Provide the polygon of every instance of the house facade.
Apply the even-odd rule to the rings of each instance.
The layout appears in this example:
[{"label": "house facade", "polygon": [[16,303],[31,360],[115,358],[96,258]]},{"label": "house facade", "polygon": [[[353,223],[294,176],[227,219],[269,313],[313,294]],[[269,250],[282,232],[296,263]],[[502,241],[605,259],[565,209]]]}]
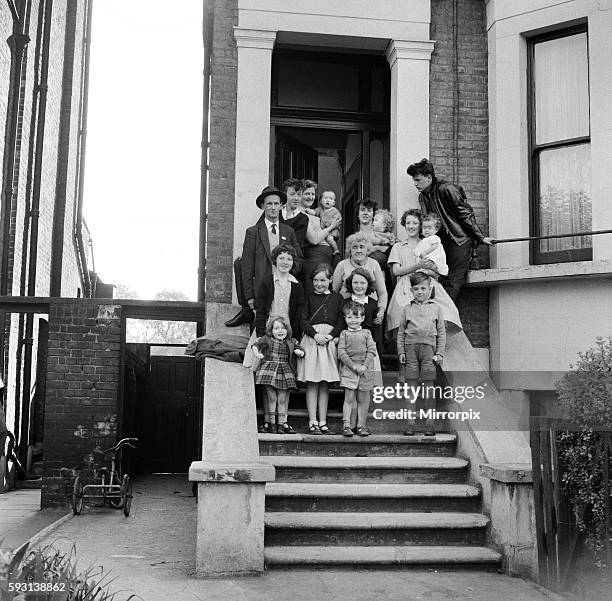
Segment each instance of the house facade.
[{"label": "house facade", "polygon": [[[0,215],[0,296],[85,297],[93,295],[87,266],[91,264],[90,236],[82,217],[82,163],[86,112],[87,50],[87,26],[91,3],[72,0],[16,0],[0,5],[0,119],[2,126],[0,153],[3,157]],[[23,464],[43,442],[45,379],[48,333],[48,316],[26,311],[21,313],[8,311],[0,313],[0,374],[6,385],[5,398],[8,429],[14,432]]]},{"label": "house facade", "polygon": [[[350,233],[353,200],[368,196],[399,217],[405,209],[418,206],[416,191],[406,173],[407,165],[427,155],[435,164],[438,177],[462,184],[483,230],[496,239],[553,236],[610,229],[612,223],[611,192],[612,114],[608,99],[612,82],[611,3],[593,0],[514,2],[472,0],[352,1],[332,3],[265,0],[209,2],[208,17],[211,26],[207,246],[207,301],[228,302],[232,299],[232,259],[240,255],[244,230],[259,218],[254,198],[267,183],[279,185],[286,176],[313,177],[323,189],[334,188],[345,217],[345,233]],[[491,250],[481,247],[458,304],[467,335],[484,365],[500,375],[497,385],[518,415],[528,416],[531,391],[552,391],[557,372],[566,370],[579,352],[591,346],[597,336],[610,334],[612,236],[608,234],[501,243]]]}]

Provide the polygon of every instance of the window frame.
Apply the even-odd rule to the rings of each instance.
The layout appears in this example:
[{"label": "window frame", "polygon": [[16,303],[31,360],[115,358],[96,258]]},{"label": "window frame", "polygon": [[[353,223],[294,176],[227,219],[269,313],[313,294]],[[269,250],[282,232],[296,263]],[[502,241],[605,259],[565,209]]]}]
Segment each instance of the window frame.
[{"label": "window frame", "polygon": [[[591,145],[590,82],[590,60],[588,30],[587,22],[551,31],[527,38],[527,75],[528,95],[527,116],[528,136],[529,170],[530,237],[541,235],[540,210],[540,182],[539,157],[543,151],[586,144]],[[558,140],[541,144],[536,144],[536,126],[537,122],[536,107],[535,62],[535,48],[538,43],[560,39],[576,35],[586,33],[587,51],[587,66],[588,94],[589,100],[588,111],[589,133],[585,136]],[[581,261],[591,261],[593,257],[593,247],[548,252],[540,250],[540,240],[530,241],[529,258],[530,264],[534,265]]]}]

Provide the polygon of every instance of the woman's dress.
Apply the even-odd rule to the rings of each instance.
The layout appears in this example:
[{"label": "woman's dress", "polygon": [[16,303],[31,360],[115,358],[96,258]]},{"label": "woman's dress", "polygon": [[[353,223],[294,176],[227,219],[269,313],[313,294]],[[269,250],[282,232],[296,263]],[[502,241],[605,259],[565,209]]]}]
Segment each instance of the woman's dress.
[{"label": "woman's dress", "polygon": [[[312,336],[304,335],[300,344],[305,353],[304,357],[297,360],[297,379],[304,382],[338,382],[340,378],[338,370],[337,352],[336,345],[333,340],[323,345],[318,345]],[[331,324],[322,323],[313,325],[318,334],[330,335],[334,328]]]},{"label": "woman's dress", "polygon": [[[396,286],[387,310],[386,322],[388,332],[399,327],[404,307],[414,299],[411,289],[410,274],[406,274],[397,278]],[[441,307],[447,328],[450,332],[461,330],[462,326],[457,308],[444,288],[435,278],[431,278],[432,286],[432,299]],[[412,267],[417,261],[414,251],[415,247],[403,242],[399,242],[392,247],[388,262],[390,266],[395,262],[402,267]]]},{"label": "woman's dress", "polygon": [[[301,272],[306,298],[313,290],[311,274],[313,270],[322,264],[329,264],[333,271],[335,261],[332,249],[324,238],[320,243],[315,245],[308,243],[304,247],[303,251],[305,259]],[[319,217],[315,215],[311,215],[307,214],[309,221],[307,236],[310,234],[315,235],[322,230]]]}]

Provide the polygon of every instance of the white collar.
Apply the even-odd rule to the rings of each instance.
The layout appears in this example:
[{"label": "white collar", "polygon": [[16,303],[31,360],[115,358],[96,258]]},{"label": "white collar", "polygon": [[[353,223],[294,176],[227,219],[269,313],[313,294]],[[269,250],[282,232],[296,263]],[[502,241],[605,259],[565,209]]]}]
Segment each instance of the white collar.
[{"label": "white collar", "polygon": [[[298,283],[298,281],[292,274],[288,274],[288,281],[292,283]],[[274,278],[273,278],[275,282],[279,281],[278,274],[276,266],[273,267]]]},{"label": "white collar", "polygon": [[264,221],[268,230],[270,230],[270,229],[272,225],[276,225],[278,228],[280,225],[280,221],[273,222],[269,220],[266,218],[264,218]]},{"label": "white collar", "polygon": [[321,295],[327,295],[331,294],[331,291],[329,290],[327,290],[321,293],[314,291],[314,294]]},{"label": "white collar", "polygon": [[348,328],[347,326],[347,330],[351,332],[355,332],[359,331],[363,329],[361,325],[358,328],[354,329]]},{"label": "white collar", "polygon": [[[292,217],[288,218],[291,219],[295,217],[299,214],[303,212],[303,208],[302,206],[298,206],[293,213]],[[287,219],[287,206],[286,204],[282,207],[281,212],[284,219]]]},{"label": "white collar", "polygon": [[353,294],[351,296],[351,300],[357,302],[361,304],[367,304],[368,302],[368,295],[364,296],[363,300],[359,299]]}]

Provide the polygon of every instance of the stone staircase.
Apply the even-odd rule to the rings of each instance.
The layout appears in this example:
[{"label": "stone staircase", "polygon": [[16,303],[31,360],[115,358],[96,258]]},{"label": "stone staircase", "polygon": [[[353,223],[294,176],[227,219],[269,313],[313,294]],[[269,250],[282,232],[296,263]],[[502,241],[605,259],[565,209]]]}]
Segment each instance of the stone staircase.
[{"label": "stone staircase", "polygon": [[[362,566],[376,568],[418,566],[476,568],[498,568],[501,555],[486,546],[489,519],[480,512],[481,502],[479,489],[467,484],[468,461],[456,457],[456,435],[447,433],[427,437],[419,435],[408,437],[401,434],[402,422],[370,420],[367,426],[375,433],[369,437],[346,438],[339,435],[313,436],[308,434],[288,435],[259,434],[260,459],[276,467],[276,482],[266,484],[265,557],[267,566],[273,568]],[[306,432],[308,421],[305,409],[290,410],[289,423],[302,432]],[[330,398],[330,426],[339,430],[339,391],[334,391]],[[304,406],[298,392],[292,399],[290,406]]]}]

